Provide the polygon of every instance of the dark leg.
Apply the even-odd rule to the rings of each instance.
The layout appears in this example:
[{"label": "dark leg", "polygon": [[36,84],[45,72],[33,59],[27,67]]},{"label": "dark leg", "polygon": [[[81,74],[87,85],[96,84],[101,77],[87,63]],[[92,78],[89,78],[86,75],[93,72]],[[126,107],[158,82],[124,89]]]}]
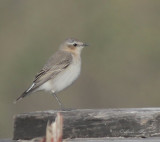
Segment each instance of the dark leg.
[{"label": "dark leg", "polygon": [[65,109],[62,104],[58,97],[57,97],[56,93],[52,93],[56,99],[62,111],[63,110]]}]

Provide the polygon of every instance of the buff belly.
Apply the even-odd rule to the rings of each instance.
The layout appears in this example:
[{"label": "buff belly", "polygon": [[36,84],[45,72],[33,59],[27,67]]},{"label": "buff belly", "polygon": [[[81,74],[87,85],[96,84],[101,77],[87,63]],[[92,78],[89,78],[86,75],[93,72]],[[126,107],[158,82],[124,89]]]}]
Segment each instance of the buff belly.
[{"label": "buff belly", "polygon": [[63,71],[57,75],[57,76],[43,84],[43,85],[40,86],[38,90],[42,90],[54,92],[56,93],[64,89],[72,84],[78,77],[80,73],[81,68],[81,64],[80,62],[78,63],[73,63]]}]

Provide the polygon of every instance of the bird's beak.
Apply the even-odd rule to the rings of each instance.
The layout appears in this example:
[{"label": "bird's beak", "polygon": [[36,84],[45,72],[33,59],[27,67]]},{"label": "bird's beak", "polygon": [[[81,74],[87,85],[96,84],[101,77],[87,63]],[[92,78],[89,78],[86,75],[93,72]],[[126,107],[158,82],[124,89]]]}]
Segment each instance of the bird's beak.
[{"label": "bird's beak", "polygon": [[84,46],[85,47],[86,46],[90,46],[88,44],[84,43],[81,45]]}]

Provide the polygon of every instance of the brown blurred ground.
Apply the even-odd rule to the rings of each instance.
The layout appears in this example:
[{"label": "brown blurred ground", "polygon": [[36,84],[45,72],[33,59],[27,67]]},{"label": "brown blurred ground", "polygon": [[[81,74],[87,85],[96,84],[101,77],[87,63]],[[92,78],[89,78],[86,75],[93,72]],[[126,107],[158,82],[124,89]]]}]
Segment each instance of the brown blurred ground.
[{"label": "brown blurred ground", "polygon": [[12,137],[13,125],[13,115],[25,112],[41,110],[57,109],[58,105],[54,98],[46,93],[38,93],[27,98],[15,105],[12,103],[31,83],[35,74],[39,71],[48,58],[54,53],[61,42],[68,37],[75,37],[90,44],[88,48],[84,49],[82,55],[82,72],[80,78],[69,88],[59,94],[62,101],[67,107],[74,108],[92,108],[147,107],[160,107],[160,15],[160,0],[81,0],[30,0],[1,0],[0,3],[0,114],[0,138]]}]

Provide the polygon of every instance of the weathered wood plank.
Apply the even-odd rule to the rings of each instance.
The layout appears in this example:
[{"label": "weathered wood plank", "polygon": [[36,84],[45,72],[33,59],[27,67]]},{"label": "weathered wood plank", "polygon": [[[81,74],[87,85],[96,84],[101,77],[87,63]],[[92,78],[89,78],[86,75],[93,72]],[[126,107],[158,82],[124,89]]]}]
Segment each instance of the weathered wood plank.
[{"label": "weathered wood plank", "polygon": [[[160,137],[156,137],[158,138],[144,138],[146,139],[142,138],[83,138],[69,139],[63,140],[66,142],[160,142]],[[0,142],[34,142],[36,141],[26,140],[19,140],[19,141],[8,139],[0,139]],[[36,142],[38,142],[37,140]]]},{"label": "weathered wood plank", "polygon": [[142,138],[98,138],[100,139],[96,138],[83,138],[85,139],[79,138],[70,140],[66,140],[66,142],[160,142],[160,137],[158,138],[144,138],[146,139]]},{"label": "weathered wood plank", "polygon": [[[62,141],[65,142],[160,142],[160,137],[156,138],[144,138],[146,139],[140,138],[82,138],[70,139],[66,139]],[[35,139],[31,140],[20,140],[17,142],[42,142],[42,141],[38,139]],[[13,142],[11,141],[1,141],[4,142]]]},{"label": "weathered wood plank", "polygon": [[[64,133],[63,138],[87,138],[110,137],[151,137],[160,136],[160,108],[139,108],[141,109],[135,108],[137,109],[104,109],[94,110],[88,109],[82,110],[62,111],[61,113],[64,118]],[[45,135],[46,127],[48,120],[53,121],[58,111],[45,111],[43,112],[36,112],[24,114],[20,114],[15,117],[14,130],[14,139],[31,139],[36,137],[40,137]]]},{"label": "weathered wood plank", "polygon": [[142,138],[80,138],[67,140],[64,142],[160,142],[160,137],[158,138],[144,138],[146,139]]}]

